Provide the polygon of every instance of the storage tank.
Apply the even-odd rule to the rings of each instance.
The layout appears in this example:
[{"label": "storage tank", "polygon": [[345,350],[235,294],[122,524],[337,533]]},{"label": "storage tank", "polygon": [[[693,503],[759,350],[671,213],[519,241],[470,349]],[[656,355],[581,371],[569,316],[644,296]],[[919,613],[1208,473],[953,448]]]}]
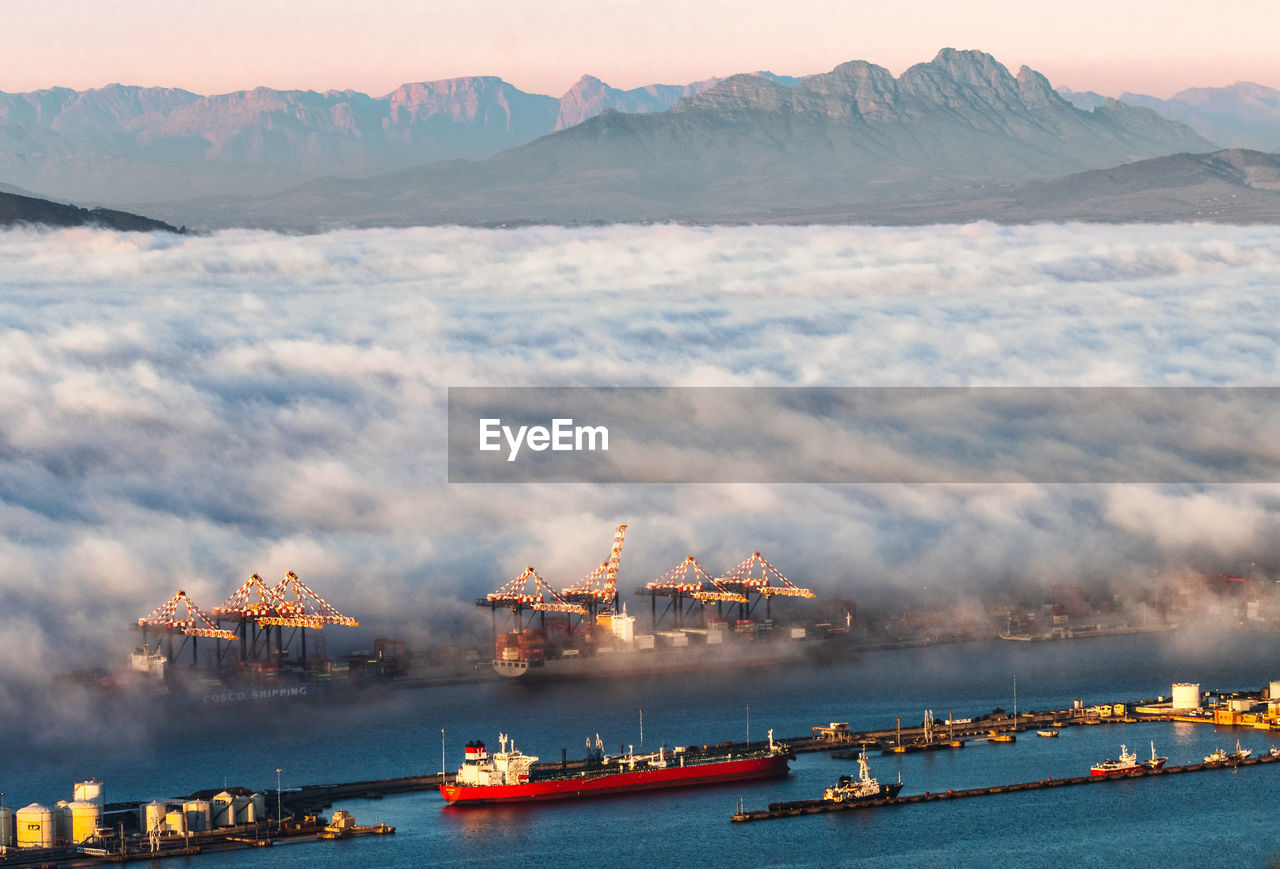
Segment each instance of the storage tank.
[{"label": "storage tank", "polygon": [[1280,681],[1273,680],[1269,684],[1268,696],[1270,700],[1275,701],[1280,700]]},{"label": "storage tank", "polygon": [[146,834],[164,830],[166,812],[168,811],[166,804],[156,801],[140,806],[140,820],[142,824],[142,831]]},{"label": "storage tank", "polygon": [[95,804],[101,809],[105,808],[105,784],[95,778],[87,781],[74,783],[73,800],[91,802]]},{"label": "storage tank", "polygon": [[1199,710],[1201,705],[1200,683],[1172,683],[1172,710]]},{"label": "storage tank", "polygon": [[96,829],[101,825],[102,812],[100,807],[95,803],[84,800],[77,800],[70,803],[68,807],[70,822],[67,840],[70,844],[79,845],[94,837]]},{"label": "storage tank", "polygon": [[61,800],[54,804],[53,810],[55,822],[55,836],[65,841],[70,836],[70,819],[69,802],[65,800]]},{"label": "storage tank", "polygon": [[7,807],[0,807],[0,847],[11,847],[15,845],[14,836],[14,809]]},{"label": "storage tank", "polygon": [[235,797],[227,791],[223,791],[213,797],[211,803],[211,828],[225,827],[234,825],[234,803]]},{"label": "storage tank", "polygon": [[232,811],[231,815],[235,824],[246,824],[251,822],[250,817],[252,801],[248,796],[234,796],[232,804]]},{"label": "storage tank", "polygon": [[192,800],[183,803],[183,811],[187,818],[187,830],[194,832],[206,831],[212,828],[212,806],[209,800]]},{"label": "storage tank", "polygon": [[163,830],[168,832],[179,833],[179,834],[187,832],[186,814],[180,810],[174,810],[166,813],[163,820]]},{"label": "storage tank", "polygon": [[55,814],[51,809],[39,804],[33,803],[16,812],[15,817],[16,834],[15,839],[18,848],[54,848],[56,837]]},{"label": "storage tank", "polygon": [[260,792],[252,795],[250,799],[249,814],[247,821],[249,823],[261,823],[268,820],[266,805],[266,795]]}]

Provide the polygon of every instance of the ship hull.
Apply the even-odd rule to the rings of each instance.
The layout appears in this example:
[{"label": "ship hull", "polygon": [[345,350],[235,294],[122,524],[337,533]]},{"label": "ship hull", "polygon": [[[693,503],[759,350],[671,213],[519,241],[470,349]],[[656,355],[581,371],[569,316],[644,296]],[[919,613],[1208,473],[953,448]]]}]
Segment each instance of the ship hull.
[{"label": "ship hull", "polygon": [[694,786],[783,776],[789,772],[790,754],[771,755],[687,766],[670,766],[665,768],[603,773],[598,772],[512,785],[478,785],[470,786],[447,784],[440,786],[441,795],[449,805],[477,805],[501,803],[519,803],[592,797],[625,792]]},{"label": "ship hull", "polygon": [[525,682],[655,676],[716,670],[795,665],[804,662],[820,663],[850,657],[853,653],[853,644],[842,637],[798,641],[764,640],[646,650],[626,650],[580,657],[551,659],[532,665],[528,662],[493,660],[492,667],[498,674]]}]

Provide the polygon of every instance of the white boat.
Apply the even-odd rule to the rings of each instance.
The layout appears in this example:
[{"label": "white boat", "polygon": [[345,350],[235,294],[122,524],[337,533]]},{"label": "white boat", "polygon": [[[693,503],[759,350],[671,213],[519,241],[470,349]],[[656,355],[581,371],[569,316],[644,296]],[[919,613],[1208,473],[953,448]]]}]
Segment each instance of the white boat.
[{"label": "white boat", "polygon": [[1097,776],[1134,771],[1140,768],[1136,754],[1129,753],[1126,746],[1122,744],[1119,760],[1108,759],[1091,767],[1091,775]]},{"label": "white boat", "polygon": [[866,754],[864,749],[858,757],[859,769],[859,777],[856,781],[849,776],[841,776],[835,785],[827,788],[823,794],[823,800],[827,802],[847,803],[878,799],[894,798],[904,786],[900,782],[881,785],[876,778],[870,776]]}]

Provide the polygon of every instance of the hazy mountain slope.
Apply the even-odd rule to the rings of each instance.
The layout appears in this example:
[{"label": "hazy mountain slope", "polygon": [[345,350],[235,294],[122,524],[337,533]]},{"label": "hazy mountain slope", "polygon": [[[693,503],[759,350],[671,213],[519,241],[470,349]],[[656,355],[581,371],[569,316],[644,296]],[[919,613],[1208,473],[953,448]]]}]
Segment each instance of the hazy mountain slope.
[{"label": "hazy mountain slope", "polygon": [[206,97],[180,90],[117,85],[81,92],[58,88],[23,94],[0,93],[0,180],[63,197],[87,197],[103,201],[166,201],[222,193],[256,194],[289,188],[316,177],[372,175],[454,158],[480,159],[613,108],[632,112],[665,110],[682,97],[714,85],[718,78],[683,86],[653,85],[624,92],[587,76],[561,98],[526,93],[494,76],[471,77],[406,84],[379,98],[352,91],[282,91],[264,88]]},{"label": "hazy mountain slope", "polygon": [[303,228],[343,225],[663,220],[756,220],[821,210],[847,203],[907,202],[973,186],[1043,179],[1175,152],[1213,150],[1213,144],[1149,111],[1111,102],[1092,112],[1079,111],[1056,94],[1044,77],[1025,67],[1016,77],[987,54],[946,49],[931,62],[912,67],[896,79],[882,67],[858,61],[806,79],[789,88],[755,76],[735,76],[660,113],[635,115],[613,111],[482,161],[438,164],[356,182],[331,178],[263,199],[194,202],[165,213],[194,225],[257,225]]},{"label": "hazy mountain slope", "polygon": [[[655,84],[624,91],[610,86],[594,76],[585,75],[560,98],[560,106],[554,129],[559,130],[576,125],[609,109],[630,113],[643,113],[665,111],[682,99],[703,92],[720,83],[723,78],[712,78],[682,86]],[[767,71],[758,71],[753,75],[789,87],[801,82],[803,78],[776,75]]]},{"label": "hazy mountain slope", "polygon": [[1151,109],[1167,118],[1184,123],[1205,137],[1229,147],[1249,148],[1267,151],[1280,151],[1280,91],[1251,82],[1238,82],[1225,87],[1187,89],[1166,100],[1139,94],[1126,93],[1121,96],[1121,101]]},{"label": "hazy mountain slope", "polygon": [[165,223],[125,212],[106,209],[88,209],[0,191],[0,228],[24,224],[29,225],[63,227],[90,225],[130,231],[159,231],[180,232],[177,228]]}]

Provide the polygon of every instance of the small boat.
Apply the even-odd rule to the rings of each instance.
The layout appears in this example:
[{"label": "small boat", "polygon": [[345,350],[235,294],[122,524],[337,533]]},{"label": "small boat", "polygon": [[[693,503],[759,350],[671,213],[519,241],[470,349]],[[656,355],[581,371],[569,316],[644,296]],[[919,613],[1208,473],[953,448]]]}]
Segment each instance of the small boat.
[{"label": "small boat", "polygon": [[859,777],[856,781],[849,775],[841,775],[836,784],[825,789],[822,800],[826,802],[849,803],[880,799],[891,799],[901,791],[903,784],[900,782],[881,785],[876,778],[870,776],[866,755],[864,750],[858,758],[859,768]]},{"label": "small boat", "polygon": [[1275,758],[1280,758],[1280,748],[1276,747],[1272,747],[1268,753],[1270,757]]},{"label": "small boat", "polygon": [[1145,768],[1151,771],[1159,769],[1165,765],[1168,760],[1168,756],[1157,756],[1153,740],[1151,743],[1151,758],[1141,761],[1140,765]]},{"label": "small boat", "polygon": [[1224,763],[1228,760],[1228,756],[1226,752],[1220,748],[1216,748],[1213,753],[1204,757],[1204,763],[1209,764]]},{"label": "small boat", "polygon": [[1141,769],[1136,754],[1129,753],[1126,746],[1122,744],[1119,759],[1108,759],[1091,767],[1091,775],[1096,776],[1107,775],[1115,773],[1122,773],[1135,771]]},{"label": "small boat", "polygon": [[1042,737],[1051,738],[1055,738],[1059,736],[1059,732],[1056,730],[1037,730],[1036,732],[1038,736]]}]

